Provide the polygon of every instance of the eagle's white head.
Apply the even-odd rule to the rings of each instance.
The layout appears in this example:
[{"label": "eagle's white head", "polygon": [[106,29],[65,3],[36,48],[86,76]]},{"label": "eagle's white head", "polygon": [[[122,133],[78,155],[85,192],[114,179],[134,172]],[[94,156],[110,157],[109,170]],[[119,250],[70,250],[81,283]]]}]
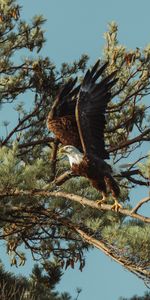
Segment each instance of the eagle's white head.
[{"label": "eagle's white head", "polygon": [[62,154],[67,155],[71,166],[73,165],[71,164],[78,164],[82,161],[83,157],[83,154],[75,147],[71,145],[69,145],[61,147],[59,152]]}]

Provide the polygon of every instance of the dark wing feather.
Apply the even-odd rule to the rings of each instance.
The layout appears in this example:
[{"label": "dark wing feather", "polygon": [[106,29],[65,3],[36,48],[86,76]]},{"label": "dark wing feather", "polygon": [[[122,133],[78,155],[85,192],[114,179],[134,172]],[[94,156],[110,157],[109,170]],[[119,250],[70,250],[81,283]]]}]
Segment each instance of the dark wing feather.
[{"label": "dark wing feather", "polygon": [[73,79],[75,80],[70,80],[64,85],[59,94],[60,101],[63,101],[65,97],[69,95],[71,93],[73,93],[73,89],[77,81],[77,78]]},{"label": "dark wing feather", "polygon": [[48,115],[47,122],[47,126],[50,131],[54,133],[56,138],[64,145],[72,145],[76,147],[82,151],[82,148],[75,117],[75,113],[76,101],[80,86],[75,87],[75,86],[77,79],[73,80],[69,80],[60,91],[52,106],[51,110]]},{"label": "dark wing feather", "polygon": [[86,155],[93,154],[98,157],[103,159],[110,158],[105,148],[104,135],[105,124],[106,122],[105,117],[105,113],[108,103],[111,99],[111,91],[112,85],[113,87],[118,80],[113,77],[117,74],[114,72],[103,79],[98,83],[95,81],[102,75],[106,68],[108,64],[106,63],[101,67],[99,67],[99,60],[92,69],[91,71],[88,70],[85,76],[82,84],[80,90],[79,95],[76,106],[76,117],[78,128],[83,150]]},{"label": "dark wing feather", "polygon": [[79,88],[79,86],[75,88],[74,87],[76,83],[77,79],[76,77],[74,80],[69,80],[60,91],[52,106],[51,110],[49,114],[49,118],[53,119],[57,117],[62,117],[68,115],[75,115],[75,111],[76,101],[75,96],[78,94],[80,86]]}]

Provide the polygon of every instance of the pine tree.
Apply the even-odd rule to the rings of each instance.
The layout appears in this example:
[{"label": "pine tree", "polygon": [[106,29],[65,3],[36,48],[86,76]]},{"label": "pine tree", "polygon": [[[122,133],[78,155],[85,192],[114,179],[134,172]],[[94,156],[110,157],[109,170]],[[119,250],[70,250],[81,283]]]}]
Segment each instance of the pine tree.
[{"label": "pine tree", "polygon": [[[45,21],[42,16],[35,16],[30,24],[22,20],[20,6],[14,1],[5,0],[0,5],[0,34],[1,52],[0,69],[1,73],[0,86],[0,97],[1,109],[7,105],[11,109],[15,108],[18,117],[15,121],[15,125],[11,126],[11,120],[3,120],[2,126],[6,129],[0,139],[0,215],[1,237],[7,243],[7,252],[12,256],[12,265],[23,265],[26,260],[25,254],[21,250],[23,246],[31,251],[34,259],[39,258],[46,271],[54,260],[57,266],[74,268],[74,264],[78,263],[81,272],[85,264],[85,252],[93,246],[99,249],[129,270],[144,279],[150,280],[149,264],[150,260],[149,218],[137,212],[144,204],[150,200],[149,196],[144,198],[132,207],[131,190],[136,190],[139,185],[148,189],[150,174],[150,158],[146,150],[146,144],[150,139],[150,135],[147,97],[150,87],[149,79],[150,53],[150,45],[141,50],[137,49],[129,51],[117,41],[118,27],[113,21],[105,34],[106,41],[102,61],[109,61],[106,75],[117,69],[118,81],[113,91],[114,99],[108,108],[108,120],[105,135],[109,153],[114,165],[127,159],[132,160],[140,152],[139,158],[117,177],[121,190],[120,200],[124,207],[117,212],[111,211],[111,194],[110,198],[110,204],[98,206],[95,200],[100,199],[101,195],[91,187],[86,179],[73,176],[66,160],[61,160],[58,153],[59,143],[52,134],[48,132],[46,125],[46,118],[53,102],[60,88],[70,77],[74,77],[77,72],[81,78],[86,69],[88,57],[84,55],[72,64],[63,63],[59,71],[47,56],[43,58],[39,54],[45,41],[42,26]],[[24,94],[24,103],[20,102],[19,97]]]},{"label": "pine tree", "polygon": [[[53,263],[49,267],[48,273],[43,273],[43,268],[36,265],[34,266],[31,274],[28,279],[22,276],[16,276],[13,274],[4,270],[2,263],[0,263],[0,299],[7,300],[63,300],[71,300],[71,297],[67,292],[60,294],[54,290],[56,285],[59,281],[62,275],[61,269]],[[57,273],[57,276],[52,276]]]}]

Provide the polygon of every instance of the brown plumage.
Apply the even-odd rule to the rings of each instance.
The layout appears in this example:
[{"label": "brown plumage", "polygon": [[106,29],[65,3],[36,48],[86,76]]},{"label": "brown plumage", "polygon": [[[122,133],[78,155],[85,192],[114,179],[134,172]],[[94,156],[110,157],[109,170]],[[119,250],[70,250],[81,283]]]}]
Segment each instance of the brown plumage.
[{"label": "brown plumage", "polygon": [[76,79],[73,81],[71,80],[67,83],[65,85],[61,90],[53,104],[51,110],[48,115],[47,122],[47,126],[49,130],[53,132],[60,142],[64,145],[72,145],[81,150],[82,150],[81,142],[80,139],[78,131],[77,124],[75,116],[75,109],[77,97],[79,91],[80,85],[76,88],[74,88],[75,85],[77,80]]},{"label": "brown plumage", "polygon": [[[91,182],[93,186],[103,194],[103,199],[97,202],[99,203],[104,202],[106,201],[107,193],[107,188],[108,186],[116,203],[120,193],[120,189],[117,183],[114,179],[111,174],[112,173],[112,169],[110,165],[109,165],[103,160],[99,158],[95,157],[92,154],[87,157],[88,156],[83,156],[79,163],[77,162],[75,156],[72,161],[71,166],[73,173],[82,176],[87,177]],[[74,148],[71,146],[67,146],[62,148],[61,152],[64,153],[69,157],[70,155],[74,156],[73,152],[72,154],[72,149],[74,152]],[[118,204],[116,204],[115,207],[113,208],[117,209],[122,206]]]},{"label": "brown plumage", "polygon": [[[75,121],[75,117],[70,115],[71,116],[63,117],[59,117],[53,120],[50,120],[48,117],[47,125],[49,130],[52,131],[63,145],[73,145],[77,148],[81,148],[81,143],[79,137],[76,120]],[[70,136],[70,132],[72,133]],[[69,131],[69,135],[68,133]]]},{"label": "brown plumage", "polygon": [[[77,79],[69,81],[61,90],[56,99],[48,116],[47,125],[50,131],[52,131],[64,146],[61,150],[68,155],[72,170],[75,174],[87,177],[95,188],[102,192],[104,201],[106,200],[107,190],[107,186],[111,191],[112,195],[115,200],[115,207],[117,210],[120,206],[117,201],[120,191],[119,187],[112,175],[112,168],[103,160],[109,157],[107,150],[105,149],[104,132],[106,120],[105,119],[105,114],[107,106],[112,97],[111,93],[111,89],[116,83],[118,79],[114,79],[116,71],[105,77],[104,76],[108,63],[103,64],[100,68],[100,61],[98,61],[91,70],[88,70],[83,80],[82,84],[75,88],[75,86]],[[104,77],[98,83],[97,81],[101,75]]]}]

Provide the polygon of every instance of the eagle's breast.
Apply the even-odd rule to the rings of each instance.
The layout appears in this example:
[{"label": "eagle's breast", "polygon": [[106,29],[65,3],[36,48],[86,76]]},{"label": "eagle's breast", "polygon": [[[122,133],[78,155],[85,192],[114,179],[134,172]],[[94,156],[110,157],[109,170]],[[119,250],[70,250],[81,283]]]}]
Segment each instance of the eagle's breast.
[{"label": "eagle's breast", "polygon": [[73,172],[78,175],[88,177],[88,175],[90,171],[90,164],[88,159],[84,156],[80,162],[78,163],[73,163],[71,167]]}]

